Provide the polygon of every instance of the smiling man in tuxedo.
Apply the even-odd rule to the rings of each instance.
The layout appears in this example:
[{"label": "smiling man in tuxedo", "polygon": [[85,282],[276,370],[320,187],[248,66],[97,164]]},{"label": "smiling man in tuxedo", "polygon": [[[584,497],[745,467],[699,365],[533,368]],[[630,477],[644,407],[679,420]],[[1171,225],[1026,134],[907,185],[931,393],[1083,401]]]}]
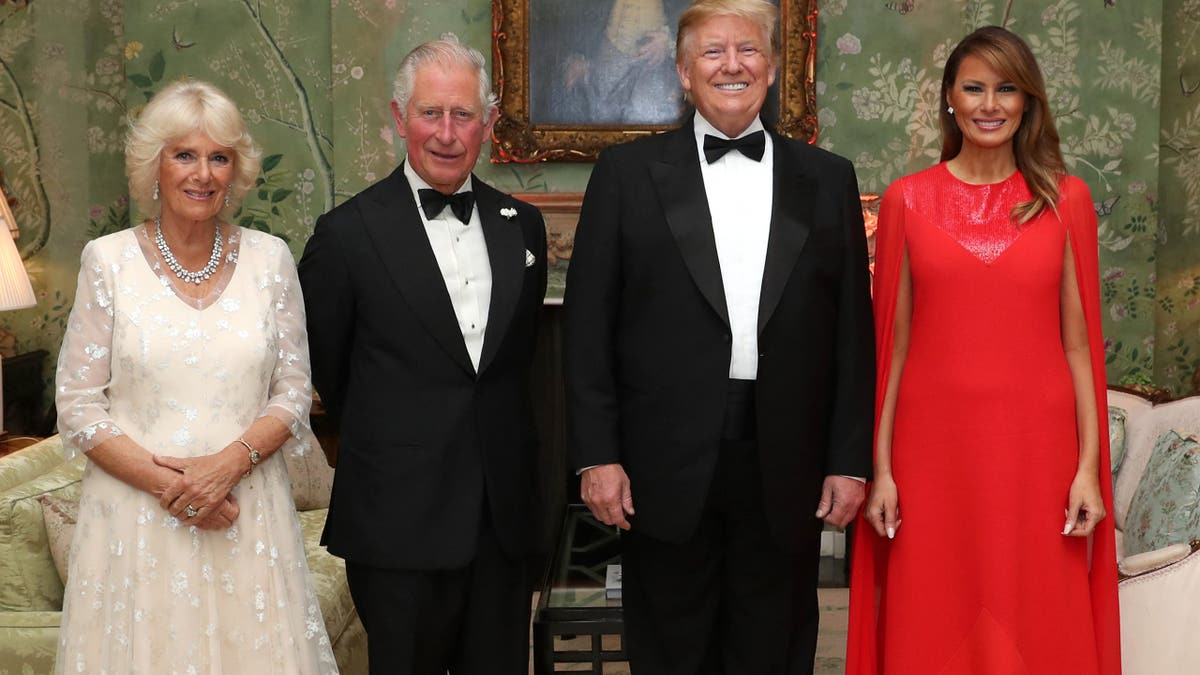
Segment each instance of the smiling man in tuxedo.
[{"label": "smiling man in tuxedo", "polygon": [[680,129],[608,149],[600,157],[587,188],[567,282],[565,352],[571,445],[581,476],[582,497],[598,520],[621,527],[627,648],[634,675],[713,673],[770,675],[812,672],[818,619],[816,586],[822,520],[841,526],[853,519],[865,495],[862,479],[870,473],[874,374],[873,338],[865,235],[855,173],[847,160],[765,130],[758,115],[776,73],[778,8],[765,0],[696,0],[680,17],[676,61],[681,85],[697,111]]},{"label": "smiling man in tuxedo", "polygon": [[412,50],[400,63],[392,105],[397,131],[408,143],[402,167],[319,219],[298,267],[306,304],[314,383],[340,433],[338,461],[322,544],[346,562],[350,591],[367,632],[371,674],[403,675],[523,675],[527,672],[530,593],[527,582],[527,557],[536,550],[544,510],[538,497],[537,450],[529,383],[538,316],[546,285],[545,226],[539,210],[493,189],[470,174],[497,115],[483,56],[448,34]]}]

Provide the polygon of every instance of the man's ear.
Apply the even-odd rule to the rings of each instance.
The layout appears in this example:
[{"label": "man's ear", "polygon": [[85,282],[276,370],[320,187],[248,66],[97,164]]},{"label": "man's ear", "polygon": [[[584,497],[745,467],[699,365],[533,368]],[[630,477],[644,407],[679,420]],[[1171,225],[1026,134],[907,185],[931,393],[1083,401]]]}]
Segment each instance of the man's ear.
[{"label": "man's ear", "polygon": [[495,124],[498,120],[500,116],[500,112],[498,106],[492,105],[487,107],[487,117],[488,121],[485,125],[485,132],[488,137],[490,137]]},{"label": "man's ear", "polygon": [[397,134],[402,138],[406,138],[406,132],[403,111],[396,100],[393,99],[390,104],[396,128]]},{"label": "man's ear", "polygon": [[677,61],[676,66],[679,79],[686,96],[690,96],[691,86],[691,77],[685,64],[678,62]]}]

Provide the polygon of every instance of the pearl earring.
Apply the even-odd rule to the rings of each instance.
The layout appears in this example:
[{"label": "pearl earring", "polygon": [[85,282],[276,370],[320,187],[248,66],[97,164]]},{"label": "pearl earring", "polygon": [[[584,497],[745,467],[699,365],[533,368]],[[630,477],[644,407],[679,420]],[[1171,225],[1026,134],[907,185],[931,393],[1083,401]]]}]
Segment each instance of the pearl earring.
[{"label": "pearl earring", "polygon": [[159,185],[158,180],[156,180],[154,186],[152,197],[153,202],[159,200]]},{"label": "pearl earring", "polygon": [[947,108],[947,112],[951,115],[953,115],[955,111],[953,106],[948,106]]}]

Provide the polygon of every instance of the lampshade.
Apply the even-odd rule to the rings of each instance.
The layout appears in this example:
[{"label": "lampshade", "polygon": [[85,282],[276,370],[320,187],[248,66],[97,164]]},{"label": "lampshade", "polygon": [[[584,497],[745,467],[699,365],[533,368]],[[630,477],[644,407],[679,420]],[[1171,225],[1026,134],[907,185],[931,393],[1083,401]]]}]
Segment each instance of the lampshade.
[{"label": "lampshade", "polygon": [[15,222],[2,189],[0,189],[0,311],[28,308],[36,305],[36,299],[29,279],[9,229],[15,229]]}]

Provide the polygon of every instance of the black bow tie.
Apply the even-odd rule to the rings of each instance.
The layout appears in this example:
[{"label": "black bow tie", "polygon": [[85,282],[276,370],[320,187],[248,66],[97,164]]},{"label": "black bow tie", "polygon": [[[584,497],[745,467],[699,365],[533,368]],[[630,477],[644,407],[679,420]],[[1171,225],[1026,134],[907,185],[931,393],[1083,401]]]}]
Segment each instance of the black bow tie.
[{"label": "black bow tie", "polygon": [[418,194],[423,212],[428,220],[434,220],[448,205],[451,209],[453,214],[464,224],[469,224],[473,207],[473,193],[469,191],[455,193],[450,195],[444,194],[433,189],[419,189]]},{"label": "black bow tie", "polygon": [[706,161],[710,164],[718,160],[728,152],[732,150],[737,150],[747,157],[755,161],[761,161],[765,151],[765,133],[761,130],[736,139],[725,139],[705,134],[703,147]]}]

